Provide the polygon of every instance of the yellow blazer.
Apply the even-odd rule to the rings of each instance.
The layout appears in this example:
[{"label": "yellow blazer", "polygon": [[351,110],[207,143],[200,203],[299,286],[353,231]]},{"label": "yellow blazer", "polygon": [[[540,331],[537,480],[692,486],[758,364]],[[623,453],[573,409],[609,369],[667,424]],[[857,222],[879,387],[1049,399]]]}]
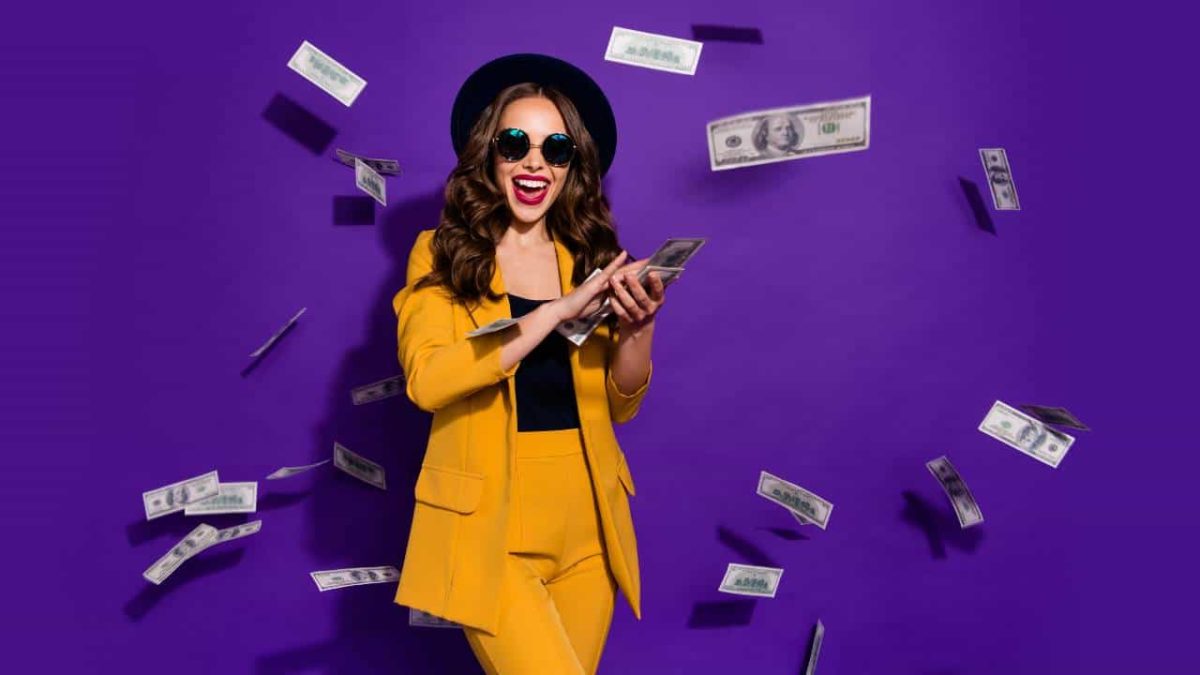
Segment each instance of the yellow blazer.
[{"label": "yellow blazer", "polygon": [[[419,408],[433,413],[430,436],[416,485],[414,515],[395,602],[496,635],[499,619],[499,589],[505,564],[506,538],[517,433],[514,377],[520,362],[505,370],[500,368],[502,332],[468,339],[465,333],[511,315],[506,296],[494,302],[484,298],[473,310],[450,296],[442,286],[412,290],[413,283],[433,268],[432,229],[420,232],[409,258],[406,286],[392,300],[398,323],[398,354],[406,379],[406,394]],[[617,343],[614,333],[605,323],[581,347],[570,350],[570,362],[585,451],[598,504],[608,559],[615,579],[637,618],[641,619],[639,567],[628,496],[635,494],[634,484],[612,426],[635,417],[653,374],[631,395],[620,392],[608,369]],[[574,260],[565,245],[555,239],[562,294],[573,290]],[[506,293],[498,264],[490,286],[498,294]]]}]

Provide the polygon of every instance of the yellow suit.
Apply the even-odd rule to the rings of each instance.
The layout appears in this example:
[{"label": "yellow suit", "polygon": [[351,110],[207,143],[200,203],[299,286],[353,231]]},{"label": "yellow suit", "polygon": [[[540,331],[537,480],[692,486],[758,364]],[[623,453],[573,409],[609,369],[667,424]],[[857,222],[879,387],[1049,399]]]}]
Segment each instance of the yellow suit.
[{"label": "yellow suit", "polygon": [[[506,537],[517,433],[514,378],[520,362],[506,370],[499,368],[503,331],[468,339],[466,333],[501,318],[511,317],[498,264],[490,288],[502,297],[496,302],[485,298],[472,310],[450,296],[442,286],[412,290],[414,282],[432,269],[432,229],[420,232],[409,258],[406,286],[392,300],[398,323],[399,358],[405,374],[407,395],[419,408],[434,413],[430,436],[415,490],[416,504],[395,602],[496,635],[499,618],[499,587],[505,569]],[[610,569],[636,617],[641,619],[639,567],[628,496],[635,494],[633,481],[612,426],[635,417],[653,374],[631,395],[620,392],[608,368],[616,346],[616,336],[603,323],[581,347],[570,350],[570,362],[586,456],[597,501]],[[564,244],[555,239],[562,294],[573,290],[574,260]]]}]

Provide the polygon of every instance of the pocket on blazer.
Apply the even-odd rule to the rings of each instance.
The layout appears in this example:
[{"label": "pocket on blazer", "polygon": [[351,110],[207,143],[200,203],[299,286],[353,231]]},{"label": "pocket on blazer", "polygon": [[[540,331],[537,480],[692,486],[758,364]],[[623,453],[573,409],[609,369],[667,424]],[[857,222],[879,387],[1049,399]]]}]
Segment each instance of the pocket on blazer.
[{"label": "pocket on blazer", "polygon": [[423,464],[415,488],[416,501],[463,514],[469,514],[476,510],[482,494],[484,475],[450,468]]}]

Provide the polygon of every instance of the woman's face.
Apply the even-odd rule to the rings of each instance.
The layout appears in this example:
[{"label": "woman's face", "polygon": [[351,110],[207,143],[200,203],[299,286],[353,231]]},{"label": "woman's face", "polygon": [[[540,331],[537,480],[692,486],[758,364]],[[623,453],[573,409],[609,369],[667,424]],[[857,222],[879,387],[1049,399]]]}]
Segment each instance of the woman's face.
[{"label": "woman's face", "polygon": [[771,119],[768,125],[768,144],[779,149],[787,149],[792,144],[792,129],[790,120],[786,117],[776,117]]},{"label": "woman's face", "polygon": [[[543,219],[561,191],[570,166],[557,167],[546,163],[539,147],[531,147],[525,157],[515,161],[508,161],[494,152],[494,178],[504,191],[510,211],[516,220],[528,224],[533,224]],[[523,130],[529,137],[531,146],[540,146],[546,137],[555,133],[568,133],[564,122],[556,106],[548,98],[532,97],[512,101],[502,112],[498,129],[515,128]]]}]

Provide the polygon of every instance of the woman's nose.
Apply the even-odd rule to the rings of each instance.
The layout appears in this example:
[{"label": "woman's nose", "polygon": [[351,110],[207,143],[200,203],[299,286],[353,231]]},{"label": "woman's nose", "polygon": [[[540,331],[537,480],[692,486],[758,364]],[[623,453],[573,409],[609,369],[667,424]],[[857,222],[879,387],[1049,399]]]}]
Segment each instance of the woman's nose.
[{"label": "woman's nose", "polygon": [[522,166],[528,170],[533,171],[542,168],[544,159],[541,153],[541,147],[537,145],[531,145],[530,149],[523,159]]}]

